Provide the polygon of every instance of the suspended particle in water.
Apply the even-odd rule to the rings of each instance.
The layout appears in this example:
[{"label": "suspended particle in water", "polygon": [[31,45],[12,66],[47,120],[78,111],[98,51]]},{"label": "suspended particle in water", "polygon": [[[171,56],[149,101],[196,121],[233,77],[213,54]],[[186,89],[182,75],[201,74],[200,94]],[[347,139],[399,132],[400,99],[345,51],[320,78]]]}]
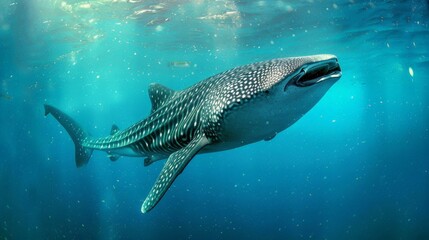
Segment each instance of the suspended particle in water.
[{"label": "suspended particle in water", "polygon": [[410,76],[413,77],[414,76],[414,72],[412,68],[410,66],[409,69],[408,68]]}]

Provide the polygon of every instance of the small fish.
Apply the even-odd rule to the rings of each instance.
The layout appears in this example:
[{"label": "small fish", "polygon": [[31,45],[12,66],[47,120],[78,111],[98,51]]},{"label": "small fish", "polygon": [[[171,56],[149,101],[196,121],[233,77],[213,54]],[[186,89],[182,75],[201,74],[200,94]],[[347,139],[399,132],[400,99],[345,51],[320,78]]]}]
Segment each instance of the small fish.
[{"label": "small fish", "polygon": [[0,97],[5,100],[11,101],[13,98],[13,97],[9,95],[4,93],[0,93]]},{"label": "small fish", "polygon": [[191,62],[189,61],[173,61],[169,63],[170,68],[171,67],[184,68],[189,67],[191,66]]},{"label": "small fish", "polygon": [[169,21],[171,20],[168,18],[157,18],[155,19],[154,19],[146,23],[146,26],[151,26],[160,25]]}]

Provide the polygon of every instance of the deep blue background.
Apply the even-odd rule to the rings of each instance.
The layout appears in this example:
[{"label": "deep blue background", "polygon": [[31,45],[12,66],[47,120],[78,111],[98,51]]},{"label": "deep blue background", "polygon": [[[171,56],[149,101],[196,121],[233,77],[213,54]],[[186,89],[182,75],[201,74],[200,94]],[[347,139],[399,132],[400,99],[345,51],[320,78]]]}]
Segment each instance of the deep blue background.
[{"label": "deep blue background", "polygon": [[[337,239],[429,239],[429,9],[427,1],[303,1],[293,4],[288,1],[133,1],[66,1],[40,0],[24,1],[2,0],[0,7],[0,239]],[[140,206],[162,167],[163,161],[144,168],[143,159],[123,158],[113,163],[101,152],[96,152],[87,166],[80,169],[75,168],[73,142],[54,118],[44,118],[43,103],[56,105],[75,118],[95,136],[107,135],[113,122],[123,128],[147,116],[150,108],[147,87],[151,82],[158,82],[175,89],[182,89],[216,73],[239,65],[272,58],[315,54],[330,53],[338,55],[343,71],[343,77],[311,111],[298,122],[269,142],[262,142],[230,151],[196,156],[154,210],[144,215],[140,213]],[[190,67],[174,67],[171,63],[189,61]]]}]

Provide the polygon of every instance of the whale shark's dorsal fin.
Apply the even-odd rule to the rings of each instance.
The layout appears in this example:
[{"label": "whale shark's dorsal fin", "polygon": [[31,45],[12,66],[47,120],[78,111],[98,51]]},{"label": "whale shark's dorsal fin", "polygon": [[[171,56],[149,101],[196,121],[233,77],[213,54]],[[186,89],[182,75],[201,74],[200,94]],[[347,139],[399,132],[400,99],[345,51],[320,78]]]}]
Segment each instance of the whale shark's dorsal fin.
[{"label": "whale shark's dorsal fin", "polygon": [[142,213],[145,213],[152,209],[160,200],[179,174],[180,174],[193,157],[204,147],[209,144],[210,144],[210,140],[202,133],[197,133],[188,145],[170,155],[155,183],[145,200],[141,208]]},{"label": "whale shark's dorsal fin", "polygon": [[149,95],[152,105],[152,112],[156,111],[159,108],[170,98],[174,95],[175,91],[158,83],[153,83],[149,85],[149,90],[148,88]]},{"label": "whale shark's dorsal fin", "polygon": [[[110,136],[111,135],[115,135],[118,131],[119,133],[119,127],[115,124],[113,124],[111,128]],[[120,157],[120,155],[112,154],[108,154],[108,156],[111,161],[115,161],[119,159]]]},{"label": "whale shark's dorsal fin", "polygon": [[116,134],[119,130],[119,127],[115,124],[113,124],[111,128],[111,130],[110,134],[112,135]]}]

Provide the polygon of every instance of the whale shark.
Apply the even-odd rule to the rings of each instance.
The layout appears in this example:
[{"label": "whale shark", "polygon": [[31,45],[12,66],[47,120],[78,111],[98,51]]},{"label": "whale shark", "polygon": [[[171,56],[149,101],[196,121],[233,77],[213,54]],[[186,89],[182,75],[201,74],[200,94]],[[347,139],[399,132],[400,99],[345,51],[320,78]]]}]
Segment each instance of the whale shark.
[{"label": "whale shark", "polygon": [[75,145],[75,161],[77,168],[87,164],[94,150],[106,151],[111,161],[115,161],[121,156],[140,157],[144,158],[144,165],[148,166],[156,161],[167,159],[159,175],[141,207],[141,212],[145,213],[153,209],[196,154],[227,150],[264,140],[270,140],[296,122],[316,104],[342,75],[342,73],[337,57],[329,54],[322,54],[309,56],[280,58],[240,66],[215,75],[195,84],[184,90],[176,91],[156,83],[150,84],[148,92],[153,107],[148,117],[123,130],[113,125],[109,136],[97,138],[93,137],[68,115],[51,105],[45,104],[45,116],[51,114],[65,128]]}]

